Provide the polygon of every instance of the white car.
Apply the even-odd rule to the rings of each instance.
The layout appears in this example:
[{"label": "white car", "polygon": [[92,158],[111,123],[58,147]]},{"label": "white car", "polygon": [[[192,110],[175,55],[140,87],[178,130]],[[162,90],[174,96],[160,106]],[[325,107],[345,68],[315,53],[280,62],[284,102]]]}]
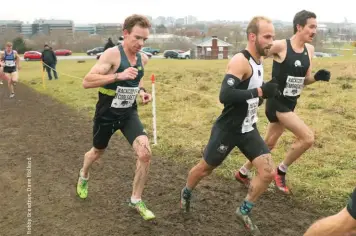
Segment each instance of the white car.
[{"label": "white car", "polygon": [[178,58],[181,59],[190,59],[190,57],[191,51],[189,50],[187,51],[182,53],[178,53]]}]

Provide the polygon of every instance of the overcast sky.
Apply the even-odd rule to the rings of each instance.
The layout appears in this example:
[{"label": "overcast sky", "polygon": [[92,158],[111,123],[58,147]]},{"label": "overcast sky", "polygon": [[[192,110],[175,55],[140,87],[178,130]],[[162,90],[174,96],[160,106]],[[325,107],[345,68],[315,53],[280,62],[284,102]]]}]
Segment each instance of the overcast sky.
[{"label": "overcast sky", "polygon": [[[125,17],[134,13],[149,15],[153,17],[164,16],[172,16],[178,18],[187,15],[192,15],[198,18],[198,20],[248,20],[255,15],[264,15],[276,19],[287,21],[292,21],[294,14],[303,9],[314,11],[317,15],[318,21],[343,22],[346,16],[348,21],[356,23],[356,0],[340,0],[332,2],[311,0],[271,0],[267,1],[257,0],[247,0],[243,1],[233,0],[213,0],[213,4],[207,4],[207,0],[132,0],[112,0],[92,1],[93,4],[89,4],[90,0],[61,0],[57,1],[39,0],[17,0],[14,2],[8,2],[10,7],[6,9],[1,7],[0,20],[11,20],[32,21],[37,18],[53,19],[68,19],[80,24],[87,23],[122,23]],[[279,12],[275,10],[280,7],[283,10]]]}]

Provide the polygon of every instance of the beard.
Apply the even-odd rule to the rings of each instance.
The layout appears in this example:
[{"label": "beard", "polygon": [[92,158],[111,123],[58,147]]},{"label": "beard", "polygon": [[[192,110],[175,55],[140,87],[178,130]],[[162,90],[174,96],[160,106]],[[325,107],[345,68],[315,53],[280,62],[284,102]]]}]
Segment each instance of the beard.
[{"label": "beard", "polygon": [[258,38],[255,43],[255,45],[256,49],[260,56],[267,56],[266,48],[267,49],[271,48],[269,47],[271,46],[267,46],[263,48],[260,44],[258,40]]}]

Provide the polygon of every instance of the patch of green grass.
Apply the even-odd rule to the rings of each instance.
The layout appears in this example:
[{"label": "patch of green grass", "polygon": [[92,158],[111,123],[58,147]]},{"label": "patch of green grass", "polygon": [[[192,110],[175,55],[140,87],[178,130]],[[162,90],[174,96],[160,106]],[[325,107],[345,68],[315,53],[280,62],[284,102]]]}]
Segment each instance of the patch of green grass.
[{"label": "patch of green grass", "polygon": [[[354,121],[356,108],[356,94],[353,87],[344,90],[341,86],[346,82],[354,85],[356,74],[356,57],[321,58],[314,59],[313,71],[325,68],[330,69],[332,76],[330,83],[318,82],[305,88],[295,111],[315,133],[315,145],[289,168],[288,182],[293,188],[295,197],[303,201],[311,201],[326,210],[338,210],[345,205],[347,196],[354,188],[354,175],[356,171],[356,125]],[[151,59],[145,70],[145,87],[150,91],[150,77],[152,73],[156,76],[157,131],[158,137],[158,145],[152,147],[155,155],[169,158],[192,166],[198,162],[201,157],[201,152],[208,141],[212,125],[216,118],[221,114],[222,106],[219,102],[218,97],[221,82],[224,76],[227,60],[177,60]],[[45,74],[45,88],[41,85],[42,72],[39,62],[23,62],[20,80],[41,92],[48,94],[76,109],[84,114],[92,117],[97,99],[97,89],[82,89],[82,79],[96,60],[89,60],[84,63],[78,63],[74,61],[59,61],[57,67],[60,77],[59,81],[48,81]],[[218,175],[232,179],[234,172],[247,160],[238,150],[234,150],[222,165],[215,171]],[[272,153],[275,163],[281,162],[294,140],[293,134],[286,132],[282,137]],[[152,140],[152,105],[139,106],[139,114]],[[260,106],[259,130],[264,137],[268,123],[264,113],[264,106]],[[271,68],[271,60],[265,60],[265,80],[270,80]],[[71,78],[60,73],[68,74],[80,78]]]}]

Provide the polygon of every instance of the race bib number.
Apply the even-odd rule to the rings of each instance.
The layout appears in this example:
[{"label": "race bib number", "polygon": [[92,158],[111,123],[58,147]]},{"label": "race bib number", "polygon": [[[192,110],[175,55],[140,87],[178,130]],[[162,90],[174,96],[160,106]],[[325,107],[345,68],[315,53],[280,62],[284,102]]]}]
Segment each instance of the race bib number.
[{"label": "race bib number", "polygon": [[116,94],[113,100],[112,101],[111,107],[116,108],[127,108],[132,107],[136,99],[139,89],[138,87],[124,87],[118,86],[116,90]]},{"label": "race bib number", "polygon": [[251,127],[258,121],[257,111],[258,111],[259,98],[257,97],[258,98],[253,98],[246,101],[248,103],[247,116],[246,116],[242,125],[242,133],[248,132],[253,130],[255,128]]},{"label": "race bib number", "polygon": [[305,77],[300,77],[288,76],[286,81],[286,85],[284,89],[283,94],[284,96],[288,96],[292,97],[300,95],[304,87],[304,83]]},{"label": "race bib number", "polygon": [[13,61],[5,61],[5,66],[8,67],[12,67],[16,66],[15,62]]}]

